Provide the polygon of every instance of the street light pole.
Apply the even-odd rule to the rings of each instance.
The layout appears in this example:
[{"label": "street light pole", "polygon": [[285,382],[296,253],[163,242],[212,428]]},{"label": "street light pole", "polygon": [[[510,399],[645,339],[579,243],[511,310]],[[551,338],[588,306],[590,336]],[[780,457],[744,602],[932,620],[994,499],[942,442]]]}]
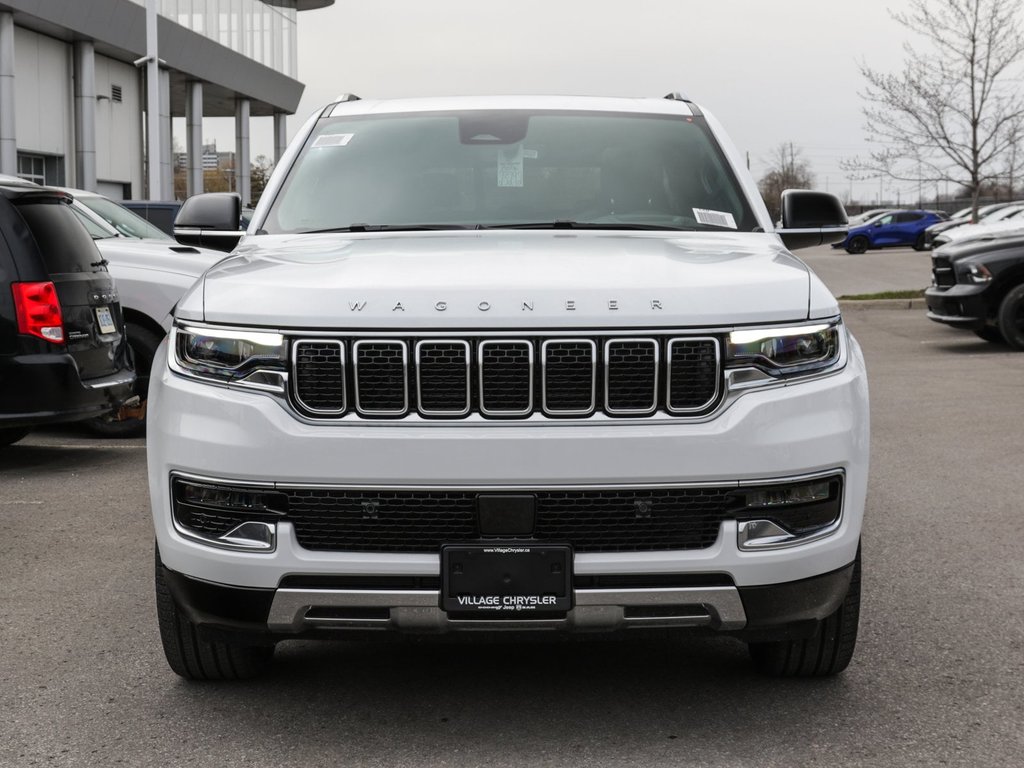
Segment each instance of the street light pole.
[{"label": "street light pole", "polygon": [[161,145],[160,116],[160,88],[157,23],[157,0],[146,0],[146,71],[147,93],[147,161],[148,195],[150,199],[158,199],[161,195],[161,160],[163,149]]}]

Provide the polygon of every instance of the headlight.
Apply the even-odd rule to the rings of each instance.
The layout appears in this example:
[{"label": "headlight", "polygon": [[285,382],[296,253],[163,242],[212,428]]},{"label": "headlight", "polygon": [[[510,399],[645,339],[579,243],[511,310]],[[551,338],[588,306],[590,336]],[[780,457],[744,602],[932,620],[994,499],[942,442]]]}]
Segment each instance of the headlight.
[{"label": "headlight", "polygon": [[197,378],[273,391],[285,391],[287,352],[285,340],[281,334],[237,329],[205,328],[194,326],[177,326],[172,330],[171,345],[173,352],[171,367],[179,373]]},{"label": "headlight", "polygon": [[974,283],[985,283],[992,280],[993,276],[989,269],[984,264],[971,264],[968,268],[968,279]]},{"label": "headlight", "polygon": [[759,369],[776,377],[780,377],[817,372],[837,364],[840,360],[842,348],[841,341],[842,325],[839,320],[815,325],[737,330],[729,334],[726,346],[726,366],[731,368],[750,367]]}]

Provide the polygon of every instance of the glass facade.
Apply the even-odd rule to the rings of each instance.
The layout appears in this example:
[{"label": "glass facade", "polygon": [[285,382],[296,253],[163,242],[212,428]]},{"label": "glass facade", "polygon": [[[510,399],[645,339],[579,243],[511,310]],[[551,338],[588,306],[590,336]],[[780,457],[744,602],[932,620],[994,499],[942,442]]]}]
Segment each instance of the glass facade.
[{"label": "glass facade", "polygon": [[[294,0],[273,0],[272,4],[258,0],[158,0],[157,5],[160,15],[264,65],[293,78],[297,78],[297,52],[296,48],[297,16]],[[146,0],[133,0],[136,4],[146,6]]]}]

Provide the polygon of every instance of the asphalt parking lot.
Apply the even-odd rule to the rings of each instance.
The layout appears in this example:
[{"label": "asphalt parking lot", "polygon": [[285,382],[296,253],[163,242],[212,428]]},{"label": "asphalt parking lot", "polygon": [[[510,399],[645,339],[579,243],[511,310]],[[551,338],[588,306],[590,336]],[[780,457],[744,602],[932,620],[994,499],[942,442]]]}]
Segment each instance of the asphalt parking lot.
[{"label": "asphalt parking lot", "polygon": [[[503,765],[514,766],[667,765],[718,766],[1020,766],[1024,743],[1024,564],[1018,543],[1024,355],[929,322],[919,310],[850,311],[849,322],[866,351],[872,387],[872,473],[864,541],[864,600],[859,646],[851,667],[836,680],[779,682],[753,675],[743,646],[727,639],[692,637],[662,642],[479,644],[285,643],[278,648],[278,663],[269,678],[245,684],[187,685],[166,668],[157,632],[152,591],[152,545],[142,440],[98,441],[72,428],[39,432],[0,453],[0,588],[0,766],[136,766]],[[819,258],[855,259],[839,251]]]}]

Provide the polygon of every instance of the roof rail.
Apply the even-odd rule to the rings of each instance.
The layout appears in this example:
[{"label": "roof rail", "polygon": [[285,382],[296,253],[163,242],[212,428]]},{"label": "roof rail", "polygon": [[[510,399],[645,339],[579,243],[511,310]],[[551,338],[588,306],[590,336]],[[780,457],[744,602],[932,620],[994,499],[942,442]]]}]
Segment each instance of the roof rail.
[{"label": "roof rail", "polygon": [[664,96],[664,99],[671,100],[680,101],[689,103],[691,100],[684,94],[680,92],[672,92]]},{"label": "roof rail", "polygon": [[343,93],[338,96],[334,99],[334,103],[340,103],[356,101],[360,100],[360,96],[350,93]]}]

